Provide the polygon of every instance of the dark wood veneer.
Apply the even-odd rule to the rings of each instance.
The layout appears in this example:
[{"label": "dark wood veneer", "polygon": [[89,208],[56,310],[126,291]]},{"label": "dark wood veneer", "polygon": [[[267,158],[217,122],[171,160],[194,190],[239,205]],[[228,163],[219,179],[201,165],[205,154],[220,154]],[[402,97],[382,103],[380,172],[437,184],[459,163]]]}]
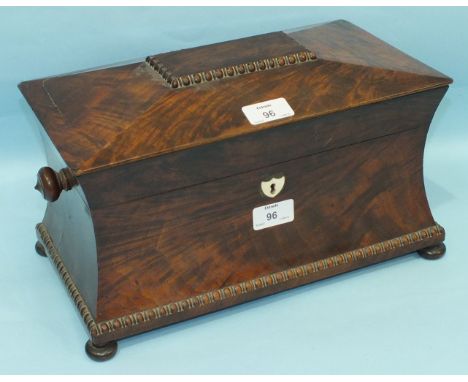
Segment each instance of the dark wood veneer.
[{"label": "dark wood veneer", "polygon": [[[98,320],[127,314],[139,308],[150,308],[228,285],[343,252],[351,248],[359,248],[399,236],[403,232],[413,232],[434,224],[425,199],[422,178],[422,152],[426,130],[421,128],[356,145],[286,162],[259,170],[129,202],[93,210],[93,217],[97,241],[100,275]],[[295,199],[295,223],[260,231],[252,231],[252,208],[269,203],[258,191],[259,179],[274,173],[286,174],[285,188],[276,200]]]},{"label": "dark wood veneer", "polygon": [[[416,94],[331,114],[311,120],[287,124],[281,127],[233,138],[207,145],[121,165],[104,172],[91,172],[80,176],[80,184],[85,189],[90,207],[100,207],[121,203],[189,186],[235,175],[318,153],[362,142],[379,137],[429,125],[436,108],[448,88],[443,87],[420,94]],[[120,183],[125,187],[115,187]]]},{"label": "dark wood veneer", "polygon": [[255,36],[193,48],[159,54],[150,58],[156,58],[176,76],[183,76],[198,72],[203,72],[218,68],[238,65],[248,62],[252,62],[267,58],[278,56],[284,56],[304,50],[304,47],[294,39],[283,32],[274,32]]},{"label": "dark wood veneer", "polygon": [[[355,47],[359,52],[362,39],[355,36],[363,33],[349,28],[347,23],[337,22],[289,35],[300,40],[304,50],[315,51],[318,60],[275,70],[267,70],[220,81],[211,82],[176,90],[165,86],[165,80],[145,62],[95,71],[20,83],[23,94],[32,103],[36,113],[67,164],[78,175],[147,158],[275,128],[286,123],[298,122],[315,117],[448,85],[452,80],[403,54],[393,56],[394,50],[373,37],[366,36],[367,50],[357,65],[348,51]],[[241,111],[242,106],[279,97],[285,97],[295,112],[294,117],[254,126],[250,125]],[[378,66],[371,47],[386,58],[391,68]],[[206,61],[215,68],[218,63],[217,56],[206,55]],[[177,55],[187,59],[204,48]],[[333,29],[333,38],[324,39],[323,30]],[[331,50],[336,51],[333,58],[326,54]],[[194,62],[194,71],[200,66]],[[285,53],[281,46],[278,52]],[[338,41],[340,49],[336,49]]]},{"label": "dark wood veneer", "polygon": [[[355,26],[342,20],[299,31],[274,33],[148,57],[145,62],[25,82],[18,85],[44,127],[42,131],[49,166],[40,170],[37,187],[48,201],[45,218],[37,227],[37,253],[49,255],[92,335],[85,351],[94,359],[106,360],[117,352],[115,340],[399,256],[417,250],[424,258],[435,259],[444,254],[444,229],[434,221],[425,195],[422,169],[424,146],[431,119],[452,80]],[[294,199],[295,221],[259,231],[252,230],[252,209],[286,199]],[[294,116],[254,126],[242,114],[242,106],[284,97],[294,111]],[[287,180],[280,194],[271,200],[259,191],[261,182],[281,174]]]}]

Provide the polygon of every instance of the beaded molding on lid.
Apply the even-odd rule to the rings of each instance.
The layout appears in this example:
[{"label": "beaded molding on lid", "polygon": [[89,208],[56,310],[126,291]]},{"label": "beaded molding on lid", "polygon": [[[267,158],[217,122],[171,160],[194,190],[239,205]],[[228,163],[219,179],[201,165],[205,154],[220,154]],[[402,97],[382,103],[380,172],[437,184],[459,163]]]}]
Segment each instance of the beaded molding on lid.
[{"label": "beaded molding on lid", "polygon": [[53,243],[45,226],[41,222],[37,227],[38,232],[47,249],[50,256],[85,322],[91,334],[95,337],[106,334],[128,327],[136,326],[145,322],[152,321],[181,312],[206,305],[232,297],[286,282],[290,280],[302,278],[308,275],[349,263],[385,253],[393,249],[401,248],[430,238],[440,236],[443,240],[444,230],[439,224],[372,245],[319,260],[300,266],[295,267],[205,293],[196,296],[113,319],[96,323],[92,315],[60,258],[59,254]]},{"label": "beaded molding on lid", "polygon": [[203,83],[246,74],[261,71],[269,70],[282,67],[309,62],[317,59],[316,55],[309,51],[302,51],[277,57],[267,58],[236,65],[214,69],[197,73],[178,76],[173,75],[163,62],[159,61],[157,56],[150,56],[146,58],[146,62],[156,71],[160,74],[167,83],[173,88],[179,88],[196,85]]}]

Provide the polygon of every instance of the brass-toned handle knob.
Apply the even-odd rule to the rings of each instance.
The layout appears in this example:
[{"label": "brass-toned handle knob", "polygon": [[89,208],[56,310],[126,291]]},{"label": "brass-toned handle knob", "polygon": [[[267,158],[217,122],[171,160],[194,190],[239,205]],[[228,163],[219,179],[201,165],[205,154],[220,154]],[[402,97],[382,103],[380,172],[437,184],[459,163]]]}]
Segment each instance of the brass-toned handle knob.
[{"label": "brass-toned handle knob", "polygon": [[35,189],[39,191],[47,201],[52,202],[56,201],[60,195],[63,190],[70,190],[76,183],[76,181],[69,169],[62,169],[57,174],[52,168],[48,167],[42,167],[38,172],[37,177],[37,181]]}]

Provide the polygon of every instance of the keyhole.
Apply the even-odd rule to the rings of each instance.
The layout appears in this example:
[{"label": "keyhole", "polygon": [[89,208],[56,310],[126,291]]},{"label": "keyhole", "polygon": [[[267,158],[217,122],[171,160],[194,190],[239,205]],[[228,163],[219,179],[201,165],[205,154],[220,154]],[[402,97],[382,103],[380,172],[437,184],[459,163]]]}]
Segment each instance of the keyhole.
[{"label": "keyhole", "polygon": [[270,193],[273,194],[275,193],[275,186],[276,186],[273,182],[270,186]]}]

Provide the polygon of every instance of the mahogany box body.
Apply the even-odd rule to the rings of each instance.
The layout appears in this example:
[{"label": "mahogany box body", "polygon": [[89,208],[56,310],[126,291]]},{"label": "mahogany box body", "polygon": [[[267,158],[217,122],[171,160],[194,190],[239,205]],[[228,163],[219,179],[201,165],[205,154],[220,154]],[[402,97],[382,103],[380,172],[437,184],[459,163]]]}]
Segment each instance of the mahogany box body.
[{"label": "mahogany box body", "polygon": [[19,87],[40,121],[49,166],[39,170],[37,187],[48,201],[45,218],[37,227],[39,253],[50,256],[90,331],[87,353],[96,359],[109,359],[115,352],[118,339],[419,250],[427,258],[439,258],[444,252],[444,230],[432,217],[425,194],[422,169],[425,140],[432,116],[452,80],[346,21],[337,21],[293,32],[278,32],[200,47],[155,55],[137,63],[24,82]]}]

